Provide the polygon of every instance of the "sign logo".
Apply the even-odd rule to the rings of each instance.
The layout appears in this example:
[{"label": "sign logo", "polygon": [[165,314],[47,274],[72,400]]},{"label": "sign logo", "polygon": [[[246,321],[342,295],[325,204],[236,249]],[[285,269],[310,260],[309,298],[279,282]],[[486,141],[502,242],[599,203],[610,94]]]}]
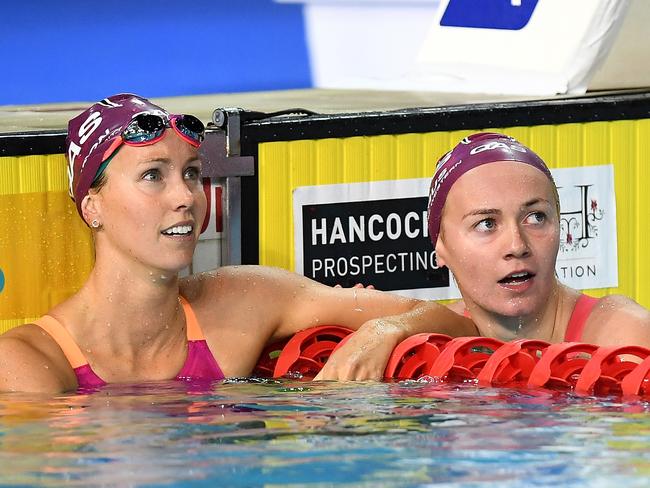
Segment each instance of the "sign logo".
[{"label": "sign logo", "polygon": [[553,171],[561,201],[560,224],[560,244],[556,267],[556,273],[560,280],[571,287],[581,289],[614,287],[618,286],[616,211],[613,165],[569,168]]},{"label": "sign logo", "polygon": [[408,198],[302,205],[302,232],[304,275],[328,285],[339,284],[348,287],[360,282],[371,284],[382,290],[398,290],[449,287],[449,274],[447,268],[438,268],[428,234],[427,211],[427,197]]},{"label": "sign logo", "polygon": [[2,269],[0,269],[0,294],[3,290],[5,285],[5,278]]},{"label": "sign logo", "polygon": [[589,198],[589,190],[592,184],[587,184],[583,185],[574,185],[575,189],[580,193],[580,208],[572,211],[560,211],[560,251],[564,253],[569,252],[588,247],[591,240],[598,236],[598,222],[603,220],[605,213],[603,209],[599,208],[597,199]]},{"label": "sign logo", "polygon": [[450,0],[440,22],[440,26],[475,28],[511,30],[521,30],[528,24],[539,0]]}]

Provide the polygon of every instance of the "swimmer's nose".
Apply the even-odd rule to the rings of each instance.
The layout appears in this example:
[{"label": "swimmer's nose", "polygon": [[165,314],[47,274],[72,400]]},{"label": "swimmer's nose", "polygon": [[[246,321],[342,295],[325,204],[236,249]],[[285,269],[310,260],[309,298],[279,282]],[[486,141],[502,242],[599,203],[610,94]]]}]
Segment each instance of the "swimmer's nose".
[{"label": "swimmer's nose", "polygon": [[191,208],[195,202],[195,194],[192,188],[187,184],[189,183],[181,178],[178,179],[174,179],[171,190],[170,188],[172,201],[175,209]]},{"label": "swimmer's nose", "polygon": [[507,239],[507,246],[505,256],[506,259],[515,258],[522,258],[530,255],[530,249],[527,237],[521,230],[519,225],[514,224],[509,228],[505,239]]}]

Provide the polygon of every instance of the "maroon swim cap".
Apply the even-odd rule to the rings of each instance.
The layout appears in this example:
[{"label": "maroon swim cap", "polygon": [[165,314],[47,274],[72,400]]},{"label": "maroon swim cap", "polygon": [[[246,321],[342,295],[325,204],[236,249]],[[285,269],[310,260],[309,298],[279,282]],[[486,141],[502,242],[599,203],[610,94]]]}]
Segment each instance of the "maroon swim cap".
[{"label": "maroon swim cap", "polygon": [[134,116],[141,113],[154,114],[169,118],[168,112],[144,98],[131,94],[117,94],[94,104],[79,115],[69,121],[66,142],[66,155],[68,163],[69,192],[77,207],[78,212],[82,217],[81,204],[87,194],[97,175],[99,169],[103,162],[109,158],[122,143],[121,133],[131,121]]},{"label": "maroon swim cap", "polygon": [[467,172],[479,166],[490,163],[502,161],[515,161],[533,166],[545,174],[549,179],[555,189],[555,184],[550,171],[542,159],[530,149],[523,145],[514,138],[498,133],[479,132],[462,139],[457,146],[447,153],[438,161],[429,191],[428,220],[429,235],[435,249],[440,230],[442,213],[449,192],[456,181]]}]

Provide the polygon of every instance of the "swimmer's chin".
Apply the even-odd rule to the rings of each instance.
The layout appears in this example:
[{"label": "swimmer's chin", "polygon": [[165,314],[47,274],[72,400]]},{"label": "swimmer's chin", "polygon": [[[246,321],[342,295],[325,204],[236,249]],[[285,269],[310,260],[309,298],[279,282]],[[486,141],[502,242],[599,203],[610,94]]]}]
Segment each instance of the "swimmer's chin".
[{"label": "swimmer's chin", "polygon": [[491,313],[502,318],[503,320],[508,321],[520,319],[524,320],[534,315],[537,310],[537,304],[522,300],[517,300],[516,303],[511,302],[492,308]]}]

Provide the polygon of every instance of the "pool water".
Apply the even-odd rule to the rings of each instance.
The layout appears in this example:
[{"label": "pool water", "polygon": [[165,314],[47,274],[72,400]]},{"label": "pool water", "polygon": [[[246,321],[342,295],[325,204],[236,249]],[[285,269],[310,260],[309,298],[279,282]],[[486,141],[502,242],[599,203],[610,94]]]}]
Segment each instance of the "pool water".
[{"label": "pool water", "polygon": [[520,486],[623,487],[650,486],[650,403],[579,397],[564,393],[411,382],[399,383],[313,383],[290,380],[274,381],[232,380],[212,385],[188,385],[167,382],[135,386],[109,386],[91,394],[42,397],[19,394],[0,394],[0,485],[5,486],[247,486],[416,486],[511,487]]}]

